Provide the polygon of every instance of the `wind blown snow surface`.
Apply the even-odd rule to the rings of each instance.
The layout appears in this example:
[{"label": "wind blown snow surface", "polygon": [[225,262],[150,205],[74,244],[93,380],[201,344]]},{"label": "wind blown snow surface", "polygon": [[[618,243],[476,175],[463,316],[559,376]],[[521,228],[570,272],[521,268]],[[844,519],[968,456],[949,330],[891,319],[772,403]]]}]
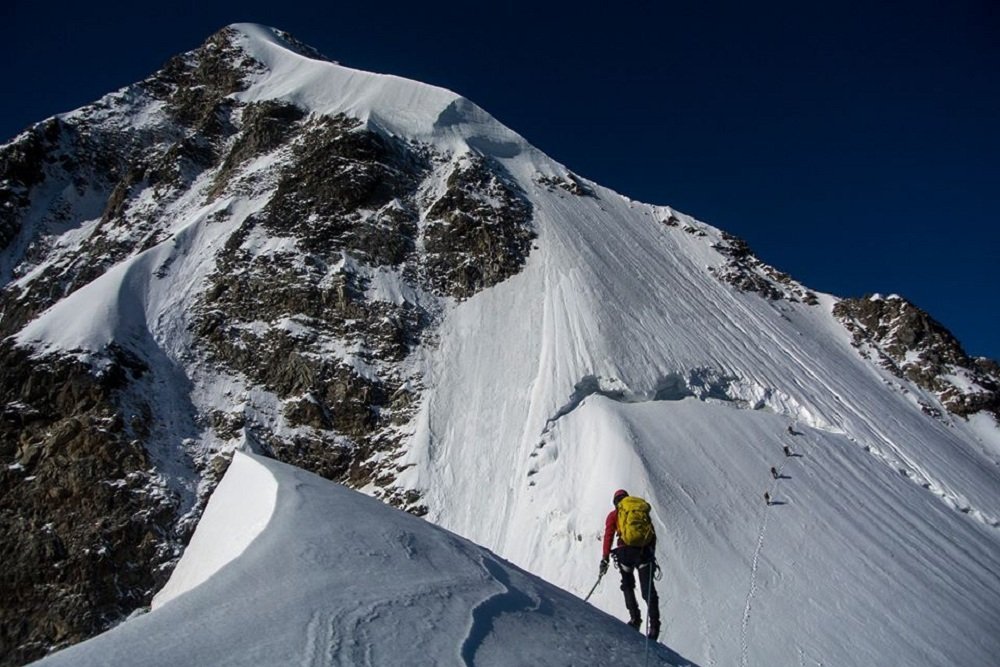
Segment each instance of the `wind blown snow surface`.
[{"label": "wind blown snow surface", "polygon": [[[307,472],[267,459],[239,453],[213,496],[191,543],[169,585],[176,591],[157,600],[153,610],[91,640],[44,659],[38,665],[473,665],[573,665],[618,664],[690,664],[663,646],[649,641],[568,593],[513,566],[492,553],[442,529]],[[241,535],[243,550],[224,563],[219,561],[233,534]],[[266,528],[259,525],[261,505],[274,507]]]},{"label": "wind blown snow surface", "polygon": [[[817,305],[738,291],[711,272],[725,265],[722,232],[666,207],[637,203],[589,182],[590,197],[544,184],[569,173],[470,102],[442,89],[313,60],[285,48],[269,29],[240,25],[247,49],[270,69],[239,97],[243,100],[286,99],[318,113],[347,112],[388,133],[424,141],[447,153],[480,152],[503,166],[531,200],[537,241],[521,273],[460,303],[447,302],[436,346],[422,351],[423,402],[401,463],[409,466],[396,485],[422,493],[432,521],[581,597],[596,578],[603,521],[615,489],[621,486],[653,503],[658,534],[664,642],[701,665],[996,665],[1000,654],[1000,438],[992,417],[928,416],[920,404],[940,405],[935,397],[864,360],[831,312],[836,298],[820,294]],[[216,574],[153,612],[51,660],[53,664],[155,662],[216,664],[353,663],[602,664],[640,664],[642,645],[621,626],[470,544],[276,464],[260,462],[278,478],[276,504],[267,529]],[[137,258],[46,312],[17,339],[43,350],[87,351],[130,336],[180,359],[187,301],[210,270],[212,253],[264,200],[234,202],[230,221],[205,224],[210,213],[192,200],[177,202],[177,237]],[[187,367],[196,405],[224,405],[238,381]],[[615,576],[608,576],[591,602],[622,619],[625,610]],[[178,269],[151,289],[148,276],[169,252]],[[92,299],[106,316],[94,325],[86,301]]]},{"label": "wind blown snow surface", "polygon": [[[830,312],[835,299],[822,295],[817,307],[735,291],[705,270],[721,261],[711,247],[719,231],[682,217],[707,235],[689,234],[659,223],[668,213],[595,187],[599,199],[574,197],[533,189],[539,246],[520,275],[456,307],[442,332],[440,349],[433,361],[423,419],[409,454],[408,483],[426,492],[432,520],[491,548],[531,571],[582,595],[597,569],[602,523],[614,490],[621,487],[650,500],[657,514],[665,640],[703,665],[822,664],[994,665],[1000,652],[1000,456],[995,437],[958,418],[933,419],[922,413],[915,399],[934,400],[862,359]],[[622,596],[612,581],[595,595],[597,606],[625,618]],[[780,467],[781,479],[771,479],[770,466]],[[779,504],[764,506],[766,490]],[[785,444],[800,456],[784,457]]]}]

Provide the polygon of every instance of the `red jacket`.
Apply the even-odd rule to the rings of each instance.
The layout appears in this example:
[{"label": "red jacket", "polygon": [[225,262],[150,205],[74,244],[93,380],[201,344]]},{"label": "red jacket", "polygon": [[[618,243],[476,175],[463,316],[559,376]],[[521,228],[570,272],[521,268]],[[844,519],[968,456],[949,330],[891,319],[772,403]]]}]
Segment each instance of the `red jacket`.
[{"label": "red jacket", "polygon": [[[611,511],[607,516],[605,524],[605,533],[603,543],[603,553],[602,558],[605,559],[609,558],[614,538],[617,533],[617,508]],[[618,545],[620,547],[620,536]]]}]

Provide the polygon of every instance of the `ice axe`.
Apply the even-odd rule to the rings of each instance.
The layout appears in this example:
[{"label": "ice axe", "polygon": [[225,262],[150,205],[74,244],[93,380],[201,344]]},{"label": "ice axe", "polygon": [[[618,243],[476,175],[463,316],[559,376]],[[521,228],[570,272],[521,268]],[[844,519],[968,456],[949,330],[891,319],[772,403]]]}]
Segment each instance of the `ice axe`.
[{"label": "ice axe", "polygon": [[601,570],[597,579],[597,580],[584,599],[585,602],[588,601],[598,586],[601,580],[606,572],[606,570]]}]

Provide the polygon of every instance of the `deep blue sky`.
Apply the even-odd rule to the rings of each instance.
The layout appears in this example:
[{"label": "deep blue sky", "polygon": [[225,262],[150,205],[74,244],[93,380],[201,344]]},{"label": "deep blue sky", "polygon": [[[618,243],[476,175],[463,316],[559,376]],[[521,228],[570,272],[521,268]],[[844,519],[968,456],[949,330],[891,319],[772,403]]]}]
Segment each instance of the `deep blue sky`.
[{"label": "deep blue sky", "polygon": [[710,0],[580,3],[376,2],[219,2],[73,3],[8,0],[0,11],[0,59],[4,102],[0,107],[0,142],[44,117],[82,105],[151,73],[173,54],[191,49],[228,22],[249,21],[281,27],[345,65],[409,77],[444,86],[468,97],[569,168],[633,198],[671,206],[747,239],[759,256],[813,288],[843,296],[896,292],[915,302],[952,330],[970,353],[1000,359],[1000,219],[1000,2],[992,0],[714,2]]}]

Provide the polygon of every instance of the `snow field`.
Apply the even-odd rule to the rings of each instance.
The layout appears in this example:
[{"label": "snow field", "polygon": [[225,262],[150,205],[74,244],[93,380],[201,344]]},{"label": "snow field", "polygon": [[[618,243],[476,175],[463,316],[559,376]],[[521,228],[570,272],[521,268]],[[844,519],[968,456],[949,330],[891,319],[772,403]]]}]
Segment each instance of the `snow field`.
[{"label": "snow field", "polygon": [[[902,664],[988,664],[1000,650],[1000,581],[994,575],[1000,538],[994,524],[1000,474],[970,441],[968,426],[959,420],[934,421],[918,411],[906,395],[885,391],[885,374],[858,356],[845,329],[829,314],[834,299],[822,295],[819,306],[763,300],[759,295],[738,293],[706,272],[721,259],[710,246],[719,232],[705,225],[706,238],[663,226],[651,209],[594,186],[600,200],[533,189],[539,246],[520,275],[457,306],[444,322],[438,351],[429,364],[430,389],[401,484],[425,491],[432,520],[491,548],[531,571],[583,597],[596,576],[600,534],[613,490],[620,487],[647,497],[660,512],[664,641],[702,664],[879,664],[888,656]],[[780,443],[790,424],[816,447],[817,455],[783,461]],[[592,602],[623,620],[625,607],[613,577],[602,583]],[[766,516],[762,493],[772,486],[776,503]],[[771,480],[769,466],[778,465],[792,480]],[[531,171],[515,158],[506,163],[513,173]],[[963,627],[976,638],[956,642]],[[688,393],[704,399],[668,400]]]}]

